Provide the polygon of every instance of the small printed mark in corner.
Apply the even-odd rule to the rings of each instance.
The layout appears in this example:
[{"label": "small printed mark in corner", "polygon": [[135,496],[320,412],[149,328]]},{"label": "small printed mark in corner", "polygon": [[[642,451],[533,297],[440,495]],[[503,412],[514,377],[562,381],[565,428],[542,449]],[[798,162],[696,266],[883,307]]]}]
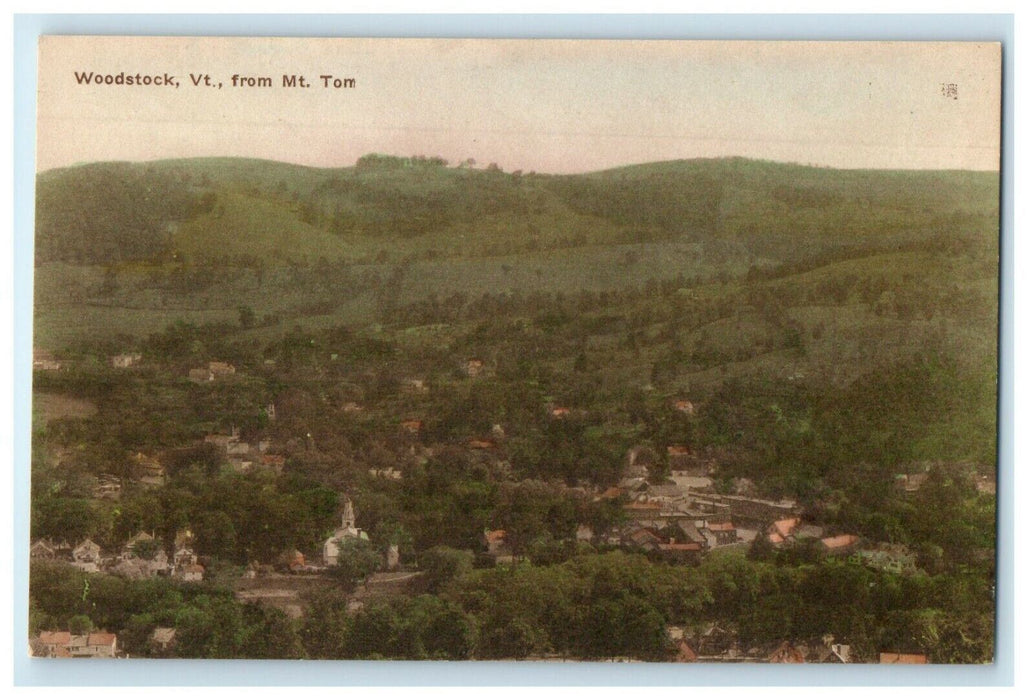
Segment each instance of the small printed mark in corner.
[{"label": "small printed mark in corner", "polygon": [[941,94],[945,97],[954,100],[958,100],[958,83],[941,83]]}]

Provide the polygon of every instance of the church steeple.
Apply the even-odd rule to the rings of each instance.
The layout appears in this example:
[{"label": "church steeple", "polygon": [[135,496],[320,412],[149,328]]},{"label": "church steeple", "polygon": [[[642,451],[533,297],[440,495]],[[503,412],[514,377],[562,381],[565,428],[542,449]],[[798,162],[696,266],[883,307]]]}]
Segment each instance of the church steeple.
[{"label": "church steeple", "polygon": [[364,540],[369,540],[367,533],[356,528],[355,519],[355,512],[350,498],[342,493],[341,500],[342,505],[341,526],[324,543],[324,566],[337,566],[340,552],[340,541],[345,538],[356,538]]},{"label": "church steeple", "polygon": [[344,505],[342,515],[342,529],[349,530],[355,530],[355,515],[351,500],[346,496],[344,496]]}]

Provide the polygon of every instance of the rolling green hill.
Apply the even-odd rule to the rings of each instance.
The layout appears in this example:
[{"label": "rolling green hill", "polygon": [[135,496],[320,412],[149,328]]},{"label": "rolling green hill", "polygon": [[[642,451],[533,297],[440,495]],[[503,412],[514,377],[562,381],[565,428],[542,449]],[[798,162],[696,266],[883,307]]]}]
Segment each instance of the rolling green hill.
[{"label": "rolling green hill", "polygon": [[355,167],[325,170],[254,160],[214,159],[167,161],[143,164],[103,163],[45,172],[38,177],[37,262],[61,260],[103,264],[168,257],[180,251],[201,262],[246,254],[264,260],[319,259],[358,261],[384,250],[391,259],[413,255],[433,257],[485,257],[548,249],[668,240],[727,241],[754,254],[772,252],[786,258],[794,248],[889,242],[995,227],[999,186],[995,173],[844,171],[735,159],[681,161],[628,167],[586,175],[558,176],[507,174],[499,171],[450,168],[433,161],[368,157]]},{"label": "rolling green hill", "polygon": [[[36,345],[57,350],[84,340],[99,341],[117,334],[141,338],[179,320],[236,325],[241,307],[248,307],[267,329],[304,322],[315,326],[388,322],[402,309],[459,293],[468,302],[486,295],[568,294],[614,292],[670,280],[696,298],[718,283],[728,298],[738,279],[769,285],[796,308],[831,299],[837,304],[866,303],[871,310],[904,304],[942,303],[939,295],[958,293],[962,307],[994,308],[997,270],[998,178],[993,172],[844,171],[733,158],[652,163],[587,174],[556,176],[449,167],[437,159],[366,156],[351,168],[321,169],[255,160],[222,158],[86,165],[40,173],[37,192]],[[725,357],[721,337],[739,337],[741,326],[731,321],[703,344]],[[931,265],[932,250],[952,257]]]}]

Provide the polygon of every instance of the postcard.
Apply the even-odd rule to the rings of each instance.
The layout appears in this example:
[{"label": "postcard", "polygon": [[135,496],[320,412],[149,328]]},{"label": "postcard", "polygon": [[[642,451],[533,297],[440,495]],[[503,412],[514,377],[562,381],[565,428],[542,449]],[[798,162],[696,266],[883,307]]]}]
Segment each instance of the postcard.
[{"label": "postcard", "polygon": [[39,46],[32,390],[29,646],[34,657],[592,661],[674,663],[986,664],[995,660],[1001,49],[998,43],[266,38],[42,36]]}]

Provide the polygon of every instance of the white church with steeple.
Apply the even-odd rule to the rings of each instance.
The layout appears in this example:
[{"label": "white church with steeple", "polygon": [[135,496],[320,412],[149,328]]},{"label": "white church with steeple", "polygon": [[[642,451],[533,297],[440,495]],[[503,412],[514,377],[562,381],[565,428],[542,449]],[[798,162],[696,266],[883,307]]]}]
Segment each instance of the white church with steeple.
[{"label": "white church with steeple", "polygon": [[323,559],[325,566],[337,566],[340,552],[339,542],[343,539],[352,538],[369,540],[367,533],[355,527],[355,512],[351,501],[346,494],[343,498],[343,508],[341,525],[323,544]]}]

